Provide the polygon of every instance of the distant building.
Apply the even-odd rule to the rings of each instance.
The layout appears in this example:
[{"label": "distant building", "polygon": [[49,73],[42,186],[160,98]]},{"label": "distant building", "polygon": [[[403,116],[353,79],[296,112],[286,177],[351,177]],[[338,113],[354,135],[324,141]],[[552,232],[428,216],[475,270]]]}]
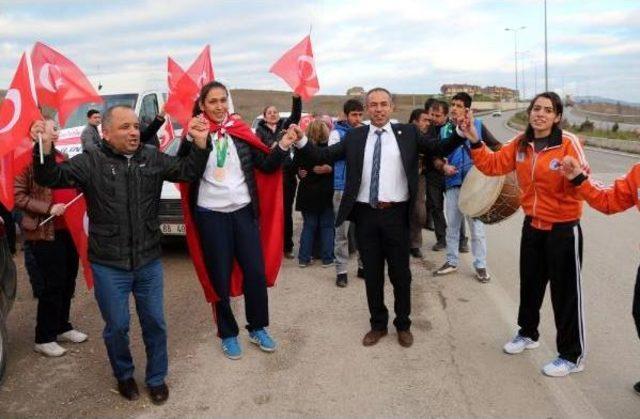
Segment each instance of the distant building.
[{"label": "distant building", "polygon": [[464,92],[472,96],[482,91],[481,87],[476,85],[462,84],[446,84],[441,86],[440,90],[443,95],[450,97],[458,93]]},{"label": "distant building", "polygon": [[506,87],[496,86],[488,86],[483,88],[481,93],[490,97],[495,100],[512,100],[519,96],[517,91]]},{"label": "distant building", "polygon": [[364,87],[356,86],[347,90],[346,94],[349,96],[363,96],[365,93]]}]

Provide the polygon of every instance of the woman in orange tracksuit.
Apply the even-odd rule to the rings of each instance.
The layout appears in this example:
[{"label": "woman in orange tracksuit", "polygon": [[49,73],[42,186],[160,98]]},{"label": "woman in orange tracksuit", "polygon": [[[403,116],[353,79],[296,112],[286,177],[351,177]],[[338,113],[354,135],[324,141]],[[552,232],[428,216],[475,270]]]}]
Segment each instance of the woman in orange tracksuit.
[{"label": "woman in orange tracksuit", "polygon": [[[624,177],[617,179],[611,187],[602,187],[595,183],[587,180],[588,176],[584,171],[579,162],[572,157],[566,156],[563,161],[563,171],[576,189],[578,197],[583,199],[592,207],[605,214],[612,214],[625,211],[635,205],[640,211],[640,163],[634,165]],[[640,336],[640,269],[639,267],[636,280],[632,312],[639,338]],[[640,395],[640,381],[633,386],[635,391]]]},{"label": "woman in orange tracksuit", "polygon": [[477,168],[486,175],[494,176],[506,174],[515,170],[519,184],[521,203],[525,215],[520,248],[520,304],[518,318],[520,329],[515,337],[504,345],[504,352],[514,354],[538,347],[540,311],[547,283],[550,282],[552,304],[557,332],[556,342],[559,356],[544,366],[542,371],[545,375],[559,377],[584,370],[583,358],[585,353],[581,283],[582,235],[579,221],[582,213],[582,201],[575,196],[574,188],[564,176],[562,170],[562,161],[565,156],[576,158],[584,168],[588,167],[578,137],[559,128],[563,110],[561,99],[553,91],[538,94],[531,102],[527,110],[529,123],[524,133],[517,136],[498,151],[494,152],[477,140],[472,123],[464,132],[472,143],[471,154]]}]

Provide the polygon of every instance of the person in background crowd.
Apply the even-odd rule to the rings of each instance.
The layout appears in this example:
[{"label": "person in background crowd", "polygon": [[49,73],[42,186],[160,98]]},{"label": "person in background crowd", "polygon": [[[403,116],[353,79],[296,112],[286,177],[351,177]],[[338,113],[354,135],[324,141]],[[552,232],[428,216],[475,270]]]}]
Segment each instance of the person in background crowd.
[{"label": "person in background crowd", "polygon": [[545,365],[542,370],[545,375],[559,377],[582,371],[584,367],[585,341],[582,295],[582,234],[580,223],[582,212],[582,200],[578,197],[572,184],[561,173],[562,160],[567,156],[577,159],[581,167],[588,167],[580,142],[574,134],[564,131],[560,127],[564,107],[560,98],[555,92],[544,92],[534,97],[527,108],[528,124],[524,133],[519,134],[495,153],[482,143],[473,123],[466,127],[464,134],[471,142],[471,153],[474,163],[479,170],[489,176],[505,175],[515,170],[520,190],[521,205],[525,214],[520,247],[520,304],[518,316],[519,332],[502,348],[507,354],[515,354],[538,347],[540,310],[548,283],[550,283],[551,299],[557,332],[556,340],[559,356]]},{"label": "person in background crowd", "polygon": [[[410,215],[410,255],[416,258],[423,258],[421,250],[422,244],[422,224],[420,221],[420,212],[426,208],[426,189],[424,173],[424,166],[423,157],[419,156],[419,166],[418,191],[416,199]],[[421,108],[417,108],[412,111],[408,123],[416,125],[420,134],[426,135],[429,127],[429,118],[428,111]]]},{"label": "person in background crowd", "polygon": [[83,150],[87,150],[98,147],[102,140],[99,132],[98,127],[100,126],[102,117],[100,111],[94,109],[90,109],[87,113],[87,124],[84,128],[81,134],[81,144]]},{"label": "person in background crowd", "polygon": [[[474,259],[473,263],[476,273],[476,279],[484,284],[491,279],[486,266],[486,237],[483,223],[478,219],[464,216],[458,206],[460,190],[468,171],[474,166],[470,155],[469,144],[465,143],[460,146],[449,155],[443,169],[445,176],[445,188],[447,224],[446,232],[447,238],[447,259],[443,266],[433,273],[437,275],[445,275],[457,271],[459,260],[459,234],[461,226],[466,220],[469,226],[471,238],[471,248]],[[466,93],[460,92],[452,97],[450,106],[452,118],[456,119],[466,115],[471,109],[472,97]],[[475,119],[476,129],[481,140],[493,150],[499,149],[501,145],[486,128],[480,119]],[[441,131],[441,137],[446,138],[450,135],[453,127],[447,124]]]},{"label": "person in background crowd", "polygon": [[[440,251],[447,248],[446,235],[447,224],[444,212],[445,175],[443,170],[446,159],[436,156],[424,160],[426,167],[425,171],[426,185],[426,201],[427,211],[431,213],[433,219],[436,242],[432,248],[433,251]],[[428,100],[426,104],[430,106],[429,111],[430,125],[428,131],[428,136],[442,139],[440,136],[444,127],[451,124],[449,117],[449,106],[447,102],[436,100],[434,99],[430,104]],[[463,222],[460,228],[459,253],[468,253],[469,251],[465,229],[465,225]]]},{"label": "person in background crowd", "polygon": [[[425,191],[426,211],[426,215],[425,228],[430,231],[435,231],[434,221],[433,216],[433,209],[430,205],[427,199],[429,192],[425,181]],[[428,125],[427,123],[427,133],[431,135],[430,128],[432,124],[430,112],[430,108],[432,104],[438,101],[438,100],[430,96],[425,102],[424,109],[427,114]],[[425,161],[423,157],[422,164],[422,171],[425,175],[426,180],[427,170],[429,167],[429,162]]]},{"label": "person in background crowd", "polygon": [[[80,343],[86,341],[87,335],[75,329],[69,321],[71,303],[74,293],[79,264],[79,257],[70,233],[62,216],[65,211],[65,204],[76,198],[77,192],[74,188],[52,190],[35,182],[32,163],[14,179],[15,206],[22,211],[21,228],[38,271],[42,276],[42,287],[38,292],[38,302],[34,351],[49,357],[60,357],[68,351],[56,342],[65,342]],[[58,126],[51,118],[33,124],[30,132],[32,140],[37,141],[38,134],[51,138],[54,145],[58,138]],[[66,156],[54,149],[53,153],[58,163],[66,160]],[[52,221],[39,225],[50,216],[56,216]]]},{"label": "person in background crowd", "polygon": [[[280,135],[292,124],[299,124],[302,111],[302,102],[300,96],[294,93],[292,97],[292,104],[291,113],[288,118],[281,118],[276,107],[272,105],[266,106],[263,111],[263,118],[258,124],[256,130],[256,134],[268,147],[272,147],[277,142]],[[296,257],[293,253],[293,207],[297,185],[296,171],[292,167],[293,155],[291,150],[291,154],[287,156],[282,166],[283,167],[284,223],[285,227],[284,240],[284,255],[289,259]]]},{"label": "person in background crowd", "polygon": [[[333,266],[334,252],[334,232],[333,199],[333,169],[331,165],[308,166],[301,162],[297,155],[292,166],[297,169],[301,180],[298,187],[296,202],[296,210],[302,211],[303,223],[300,240],[298,259],[300,267],[308,267],[311,263],[312,252],[314,242],[319,238],[322,263],[323,268]],[[308,125],[306,133],[308,139],[318,147],[327,147],[329,135],[329,127],[321,120],[315,119]]]},{"label": "person in background crowd", "polygon": [[[349,257],[349,228],[351,223],[347,221],[335,227],[334,249],[336,272],[336,285],[339,287],[346,287],[348,283],[348,277],[347,272]],[[349,99],[343,105],[343,111],[345,119],[336,123],[329,136],[328,145],[330,146],[343,141],[347,133],[353,129],[362,125],[362,120],[364,107],[360,101],[356,99]],[[345,159],[334,162],[333,169],[333,205],[334,217],[336,217],[344,191],[346,176],[346,170]],[[358,254],[358,277],[364,278],[361,259]]]},{"label": "person in background crowd", "polygon": [[[88,229],[88,255],[94,279],[94,291],[105,325],[103,337],[120,395],[129,400],[139,399],[138,385],[133,377],[134,366],[129,346],[129,329],[130,325],[129,298],[133,293],[147,355],[146,382],[151,400],[155,404],[162,404],[169,398],[169,390],[165,382],[168,369],[167,336],[163,302],[163,269],[160,260],[161,255],[158,204],[164,181],[189,182],[198,179],[203,173],[210,151],[204,138],[196,139],[188,154],[183,157],[169,156],[152,146],[141,144],[138,118],[133,109],[122,104],[106,109],[102,123],[103,139],[99,147],[89,149],[63,162],[55,161],[50,135],[43,136],[44,164],[40,164],[38,145],[34,147],[34,166],[36,183],[50,188],[80,187],[87,201]],[[189,133],[199,128],[189,125]]]}]

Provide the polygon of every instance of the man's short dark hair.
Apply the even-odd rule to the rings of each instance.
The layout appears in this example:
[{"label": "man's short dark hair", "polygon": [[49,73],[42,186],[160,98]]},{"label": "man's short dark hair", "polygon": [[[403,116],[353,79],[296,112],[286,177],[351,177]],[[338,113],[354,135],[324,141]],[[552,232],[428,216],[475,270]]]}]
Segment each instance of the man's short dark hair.
[{"label": "man's short dark hair", "polygon": [[100,114],[100,111],[99,111],[95,109],[90,109],[87,113],[87,118],[91,118],[92,116],[96,114]]},{"label": "man's short dark hair", "polygon": [[427,99],[425,102],[424,108],[426,111],[430,110],[431,106],[438,101],[436,98],[430,97],[432,98]]},{"label": "man's short dark hair", "polygon": [[362,112],[364,111],[364,107],[361,101],[357,99],[349,99],[344,103],[343,108],[344,115],[347,116],[352,112]]},{"label": "man's short dark hair", "polygon": [[128,109],[133,111],[133,108],[127,105],[119,104],[121,105],[115,105],[107,109],[104,114],[102,118],[102,126],[105,127],[110,127],[111,121],[113,117],[113,111],[119,108]]},{"label": "man's short dark hair", "polygon": [[381,87],[376,87],[371,89],[366,93],[365,98],[365,103],[368,103],[368,99],[371,94],[377,92],[382,92],[386,93],[389,97],[391,102],[393,103],[394,101],[393,96],[390,92],[390,91],[385,88]]},{"label": "man's short dark hair", "polygon": [[470,108],[472,103],[472,97],[468,94],[465,92],[459,92],[452,97],[451,101],[457,100],[462,101],[464,105],[466,108]]},{"label": "man's short dark hair", "polygon": [[430,106],[429,110],[434,109],[434,110],[438,109],[442,110],[444,114],[448,114],[449,112],[449,105],[446,101],[438,100],[437,100]]},{"label": "man's short dark hair", "polygon": [[412,123],[419,120],[419,119],[422,114],[426,114],[428,112],[426,109],[420,108],[416,108],[411,112],[410,117],[408,123]]}]

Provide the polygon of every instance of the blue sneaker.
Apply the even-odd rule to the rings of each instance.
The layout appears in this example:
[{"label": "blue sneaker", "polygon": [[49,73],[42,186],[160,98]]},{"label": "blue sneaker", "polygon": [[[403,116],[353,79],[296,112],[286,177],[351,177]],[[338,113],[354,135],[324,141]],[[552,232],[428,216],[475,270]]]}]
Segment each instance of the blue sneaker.
[{"label": "blue sneaker", "polygon": [[224,354],[227,358],[234,360],[240,359],[242,356],[242,351],[237,337],[231,337],[222,339],[221,343],[221,347]]},{"label": "blue sneaker", "polygon": [[266,352],[274,352],[276,348],[276,343],[265,328],[261,328],[253,331],[249,333],[249,340],[253,343],[259,345],[260,349]]}]

